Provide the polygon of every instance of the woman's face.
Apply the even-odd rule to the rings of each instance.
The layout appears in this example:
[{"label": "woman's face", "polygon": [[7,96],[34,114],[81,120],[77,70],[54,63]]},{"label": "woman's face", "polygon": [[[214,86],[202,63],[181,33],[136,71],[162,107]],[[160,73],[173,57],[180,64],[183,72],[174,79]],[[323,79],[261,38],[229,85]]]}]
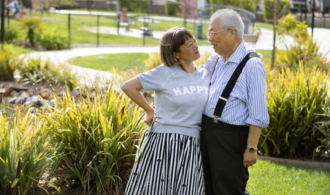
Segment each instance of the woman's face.
[{"label": "woman's face", "polygon": [[179,53],[175,52],[175,56],[180,62],[183,61],[187,63],[192,62],[200,58],[200,54],[198,50],[198,45],[197,41],[194,37],[192,38],[188,38],[190,39],[186,40],[184,44],[179,47],[180,51]]}]

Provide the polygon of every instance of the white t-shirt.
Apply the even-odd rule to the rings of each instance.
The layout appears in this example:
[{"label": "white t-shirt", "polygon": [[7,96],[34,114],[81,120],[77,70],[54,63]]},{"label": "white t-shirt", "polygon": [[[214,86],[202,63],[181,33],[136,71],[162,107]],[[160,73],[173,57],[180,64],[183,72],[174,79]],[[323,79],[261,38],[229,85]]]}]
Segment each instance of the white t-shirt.
[{"label": "white t-shirt", "polygon": [[139,80],[145,91],[151,90],[155,90],[155,107],[157,119],[152,128],[152,132],[161,133],[177,133],[199,138],[201,127],[202,116],[208,97],[208,89],[211,75],[205,68],[196,67],[196,71],[194,73],[190,74],[184,71],[177,66],[167,67],[169,66],[161,65],[149,71],[138,75],[137,77]]}]

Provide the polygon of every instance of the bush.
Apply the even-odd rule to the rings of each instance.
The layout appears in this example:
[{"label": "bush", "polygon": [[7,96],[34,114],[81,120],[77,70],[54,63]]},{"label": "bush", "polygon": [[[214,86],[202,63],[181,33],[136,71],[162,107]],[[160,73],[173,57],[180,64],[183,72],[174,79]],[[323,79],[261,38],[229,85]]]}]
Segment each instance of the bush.
[{"label": "bush", "polygon": [[179,16],[181,11],[180,5],[181,5],[180,3],[170,2],[171,1],[166,1],[165,8],[165,14],[168,15],[175,16]]},{"label": "bush", "polygon": [[[210,4],[226,5],[229,6],[238,7],[249,11],[253,13],[255,12],[255,1],[253,0],[210,0]],[[214,12],[219,8],[214,7],[212,8],[212,12]]]},{"label": "bush", "polygon": [[79,77],[72,73],[71,68],[66,65],[62,64],[56,65],[51,62],[52,61],[47,60],[43,60],[40,58],[32,58],[27,60],[26,60],[19,70],[24,83],[22,84],[44,84],[52,86],[60,85],[64,86],[68,86],[70,90],[79,85]]},{"label": "bush", "polygon": [[289,14],[278,20],[277,30],[281,40],[289,31],[293,35],[295,43],[291,46],[286,45],[286,50],[278,50],[276,58],[275,66],[280,70],[284,66],[288,66],[291,70],[295,71],[298,69],[300,62],[304,64],[304,68],[308,68],[312,69],[315,67],[319,68],[320,70],[328,72],[330,63],[327,63],[325,56],[320,51],[320,46],[314,41],[312,37],[309,36],[307,29],[307,25],[303,22],[298,21],[290,14]]},{"label": "bush", "polygon": [[318,146],[318,138],[322,137],[321,133],[315,129],[314,124],[319,121],[324,119],[315,113],[324,113],[324,108],[329,106],[328,98],[328,93],[329,87],[327,83],[330,75],[317,69],[303,68],[303,64],[300,64],[300,68],[295,72],[286,67],[281,71],[277,71],[276,69],[270,70],[270,66],[266,63],[267,87],[267,94],[268,110],[270,118],[270,123],[268,127],[262,130],[262,132],[259,143],[260,149],[263,154],[276,157],[292,158],[311,157],[315,148]]},{"label": "bush", "polygon": [[121,93],[116,93],[112,88],[104,94],[96,95],[92,103],[88,94],[86,102],[82,101],[79,103],[75,102],[74,98],[63,96],[63,100],[59,99],[55,103],[54,110],[47,115],[45,114],[41,116],[46,121],[44,131],[52,133],[51,143],[63,143],[61,150],[64,154],[58,175],[59,177],[63,177],[79,181],[84,193],[95,192],[99,194],[122,194],[134,161],[135,146],[142,133],[144,124],[142,118],[141,109],[136,107],[128,98]]},{"label": "bush", "polygon": [[2,113],[7,111],[3,109],[0,113],[0,191],[0,195],[13,195],[20,194],[24,195],[33,191],[38,186],[47,192],[42,186],[39,186],[39,181],[44,181],[52,185],[47,179],[42,177],[46,172],[51,173],[49,170],[58,159],[58,148],[59,144],[51,145],[48,139],[47,131],[43,131],[42,126],[38,118],[29,113],[23,114],[19,112],[14,115],[14,117],[5,117]]},{"label": "bush", "polygon": [[41,30],[45,28],[45,25],[42,19],[34,17],[25,17],[21,19],[20,19],[18,23],[17,24],[23,29],[27,29],[27,37],[31,46],[34,46],[34,44],[35,30]]},{"label": "bush", "polygon": [[126,8],[127,8],[127,11],[131,12],[135,12],[148,13],[148,10],[150,2],[148,1],[128,0],[121,0],[121,6],[119,7]]},{"label": "bush", "polygon": [[329,157],[330,153],[330,122],[329,117],[330,119],[330,114],[325,114],[324,116],[326,117],[324,121],[317,122],[315,126],[319,131],[323,134],[324,138],[319,138],[319,140],[321,143],[321,145],[316,148],[315,152],[313,157]]},{"label": "bush", "polygon": [[16,41],[18,37],[18,29],[11,26],[9,28],[5,29],[5,42],[8,44],[12,43],[15,39]]},{"label": "bush", "polygon": [[[264,9],[263,11],[264,15],[264,19],[267,20],[273,20],[273,14],[274,0],[264,0]],[[290,13],[290,1],[288,0],[280,0],[280,3],[278,7],[279,11],[279,13],[281,13],[282,14],[277,17],[280,18],[284,15],[286,15]]]},{"label": "bush", "polygon": [[61,32],[55,29],[53,29],[51,30],[40,31],[40,32],[36,34],[36,41],[39,42],[42,47],[47,50],[59,50],[66,49],[68,45],[68,41],[67,36],[60,33],[58,32]]},{"label": "bush", "polygon": [[12,81],[14,78],[14,72],[15,70],[20,68],[22,65],[24,58],[25,57],[21,58],[19,56],[22,52],[22,50],[20,49],[15,49],[12,47],[8,45],[5,45],[4,47],[4,51],[0,52],[0,80],[3,81]]}]

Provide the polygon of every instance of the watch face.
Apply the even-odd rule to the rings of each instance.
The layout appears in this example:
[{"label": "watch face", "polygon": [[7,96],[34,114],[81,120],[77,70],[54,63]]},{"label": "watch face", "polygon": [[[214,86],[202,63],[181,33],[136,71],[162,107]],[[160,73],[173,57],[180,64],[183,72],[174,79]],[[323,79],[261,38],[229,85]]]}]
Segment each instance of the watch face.
[{"label": "watch face", "polygon": [[249,148],[250,153],[251,152],[254,152],[254,149],[253,148]]}]

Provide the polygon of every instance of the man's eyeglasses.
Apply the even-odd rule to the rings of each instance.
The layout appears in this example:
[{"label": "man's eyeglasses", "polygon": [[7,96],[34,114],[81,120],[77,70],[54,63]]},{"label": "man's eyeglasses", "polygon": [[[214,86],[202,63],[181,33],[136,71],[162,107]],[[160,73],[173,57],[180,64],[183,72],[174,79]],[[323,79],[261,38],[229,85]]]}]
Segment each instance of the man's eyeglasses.
[{"label": "man's eyeglasses", "polygon": [[[208,32],[206,34],[207,38],[213,37],[215,34],[223,31],[230,30],[230,28],[227,29],[218,31],[212,32],[214,31]],[[236,33],[236,30],[235,31]]]}]

